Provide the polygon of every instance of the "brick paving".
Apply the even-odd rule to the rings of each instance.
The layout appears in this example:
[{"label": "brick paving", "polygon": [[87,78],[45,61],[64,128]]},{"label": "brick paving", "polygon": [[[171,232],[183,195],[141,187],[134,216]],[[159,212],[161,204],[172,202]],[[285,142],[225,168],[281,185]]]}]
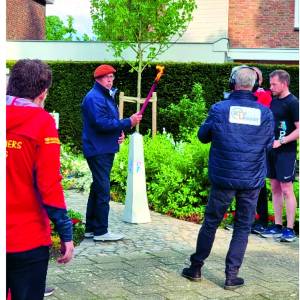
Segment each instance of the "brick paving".
[{"label": "brick paving", "polygon": [[[298,271],[299,259],[299,241],[291,243],[281,243],[271,239],[264,239],[254,235],[250,235],[246,255],[239,275],[245,279],[245,286],[234,291],[227,291],[223,289],[224,279],[225,258],[232,232],[218,228],[213,249],[202,270],[203,281],[197,282],[192,282],[180,276],[181,270],[189,264],[189,255],[194,252],[196,240],[200,225],[180,220],[151,211],[151,223],[143,224],[132,224],[121,221],[124,205],[112,201],[109,222],[111,231],[123,233],[126,239],[116,242],[95,242],[90,239],[85,239],[75,250],[75,257],[71,263],[63,266],[54,262],[50,262],[47,280],[47,284],[56,288],[54,294],[46,299],[80,300],[109,299],[147,300],[174,299],[182,300],[193,299],[246,299],[258,299],[283,300],[299,298],[299,275]],[[67,190],[66,195],[68,207],[85,214],[87,195]]]}]

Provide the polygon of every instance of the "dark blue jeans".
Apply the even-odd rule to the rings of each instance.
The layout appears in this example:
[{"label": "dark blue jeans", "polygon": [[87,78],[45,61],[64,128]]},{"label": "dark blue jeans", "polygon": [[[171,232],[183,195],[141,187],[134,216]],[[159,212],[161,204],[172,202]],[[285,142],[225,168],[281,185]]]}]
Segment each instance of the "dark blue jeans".
[{"label": "dark blue jeans", "polygon": [[234,197],[236,197],[236,210],[233,233],[226,259],[226,267],[225,272],[227,278],[235,278],[237,275],[243,260],[248,241],[248,236],[251,230],[251,225],[254,220],[258,196],[260,188],[252,190],[228,190],[212,187],[206,209],[204,222],[199,232],[197,241],[196,252],[190,258],[192,266],[202,266],[205,260],[209,255],[211,251],[215,237],[216,231]]},{"label": "dark blue jeans", "polygon": [[87,158],[87,161],[92,174],[93,181],[91,185],[90,192],[87,205],[86,216],[86,232],[92,232],[96,235],[102,235],[108,232],[108,227],[109,204],[110,198],[110,174],[112,167],[114,159],[114,153],[103,154]]},{"label": "dark blue jeans", "polygon": [[49,247],[41,247],[30,250],[22,252],[14,253],[6,253],[6,294],[8,294],[8,289],[10,289],[12,298],[14,300],[40,300],[44,299],[44,295],[46,279],[49,257]]}]

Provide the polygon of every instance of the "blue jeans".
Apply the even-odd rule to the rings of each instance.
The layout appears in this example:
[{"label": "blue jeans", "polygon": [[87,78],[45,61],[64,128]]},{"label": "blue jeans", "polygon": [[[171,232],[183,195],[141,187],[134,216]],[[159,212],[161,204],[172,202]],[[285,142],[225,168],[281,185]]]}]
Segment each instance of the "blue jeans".
[{"label": "blue jeans", "polygon": [[112,167],[114,159],[114,153],[103,154],[87,158],[87,161],[92,174],[93,181],[91,185],[90,192],[87,205],[86,216],[86,232],[92,232],[96,235],[102,235],[108,232],[108,227],[109,204],[110,198],[110,174]]},{"label": "blue jeans", "polygon": [[46,279],[49,257],[49,247],[44,246],[27,251],[15,253],[7,253],[6,256],[6,294],[8,294],[8,289],[10,289],[12,298],[14,300],[40,300],[44,299],[44,295]]},{"label": "blue jeans", "polygon": [[237,275],[243,260],[248,241],[248,236],[251,230],[251,225],[254,221],[258,195],[261,188],[250,190],[227,190],[216,187],[212,187],[206,209],[204,222],[199,232],[197,242],[196,253],[192,254],[190,259],[193,266],[197,266],[201,267],[211,251],[215,237],[216,231],[234,197],[236,197],[236,210],[233,233],[226,259],[226,267],[225,272],[227,278],[235,278]]}]

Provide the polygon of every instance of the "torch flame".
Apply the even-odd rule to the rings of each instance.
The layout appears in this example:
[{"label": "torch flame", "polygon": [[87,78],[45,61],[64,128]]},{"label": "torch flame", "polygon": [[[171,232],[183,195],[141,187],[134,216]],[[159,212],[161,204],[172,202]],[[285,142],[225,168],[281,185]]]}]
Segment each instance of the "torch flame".
[{"label": "torch flame", "polygon": [[155,79],[155,82],[158,82],[163,74],[164,72],[165,67],[161,65],[157,65],[156,68],[156,70],[160,71],[158,72],[156,77]]}]

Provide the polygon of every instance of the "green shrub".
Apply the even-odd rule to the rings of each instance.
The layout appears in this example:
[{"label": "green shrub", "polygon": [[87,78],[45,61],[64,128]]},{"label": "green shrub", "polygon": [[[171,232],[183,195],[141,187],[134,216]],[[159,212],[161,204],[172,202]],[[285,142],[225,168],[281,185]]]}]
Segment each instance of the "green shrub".
[{"label": "green shrub", "polygon": [[[208,159],[209,145],[201,144],[196,137],[196,129],[190,135],[187,142],[175,142],[170,134],[157,134],[153,139],[148,135],[144,137],[144,148],[146,179],[146,183],[149,206],[155,211],[165,213],[181,218],[189,217],[195,214],[203,216],[203,209],[202,205],[206,204],[209,189],[208,172]],[[126,188],[128,147],[128,141],[116,156],[111,176],[112,190],[118,194],[119,201],[125,201]]]},{"label": "green shrub", "polygon": [[[144,149],[146,180],[146,184],[149,206],[155,211],[198,223],[202,221],[207,202],[210,185],[208,178],[208,163],[209,145],[200,143],[196,137],[197,129],[194,129],[186,138],[186,142],[175,142],[170,133],[163,134],[159,134],[152,139],[149,134],[144,137]],[[69,174],[63,180],[65,189],[74,188],[88,193],[91,181],[91,175],[86,162],[82,155],[72,153],[73,148],[68,145],[62,145],[62,166],[63,174]],[[125,202],[128,164],[129,140],[128,136],[116,155],[111,174],[111,196],[114,201]],[[236,206],[235,201],[229,207],[221,226],[232,223]],[[270,222],[274,215],[272,199],[269,179],[267,181],[267,188]],[[299,180],[294,183],[294,190],[298,201],[299,189]],[[296,215],[296,224],[299,220],[299,208],[297,208]],[[286,222],[286,213],[284,208],[283,215],[283,221]],[[77,215],[69,215],[75,217]]]},{"label": "green shrub", "polygon": [[92,180],[92,176],[87,163],[85,159],[82,154],[78,154],[74,153],[74,148],[69,144],[61,144],[61,172],[63,177],[62,184],[65,189],[76,189],[82,191],[88,191],[90,187]]},{"label": "green shrub", "polygon": [[[203,91],[201,83],[195,83],[192,90],[193,95],[193,99],[190,99],[187,95],[183,95],[181,99],[178,104],[172,103],[165,109],[159,109],[161,118],[165,120],[166,126],[167,131],[170,132],[172,128],[172,133],[176,140],[185,140],[185,137],[205,120],[207,116],[207,110],[205,101],[203,97]],[[176,124],[176,129],[175,127],[171,128],[168,124]],[[180,120],[180,122],[177,121]]]}]

